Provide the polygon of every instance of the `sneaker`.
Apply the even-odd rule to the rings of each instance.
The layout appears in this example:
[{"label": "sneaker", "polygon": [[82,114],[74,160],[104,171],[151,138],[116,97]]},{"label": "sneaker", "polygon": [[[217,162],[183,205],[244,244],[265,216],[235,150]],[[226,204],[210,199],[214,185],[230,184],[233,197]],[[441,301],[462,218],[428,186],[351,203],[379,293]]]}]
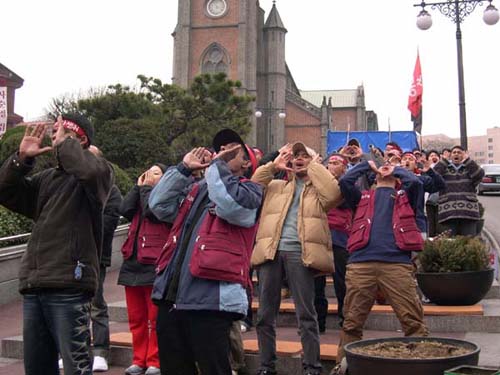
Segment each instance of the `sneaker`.
[{"label": "sneaker", "polygon": [[145,374],[145,373],[147,369],[139,366],[135,364],[133,364],[126,369],[125,372],[126,375],[140,375]]},{"label": "sneaker", "polygon": [[241,322],[240,328],[241,332],[242,333],[243,333],[247,332],[251,330],[251,326],[244,322]]},{"label": "sneaker", "polygon": [[58,361],[58,366],[60,370],[63,370],[64,369],[63,365],[63,361],[61,357]]},{"label": "sneaker", "polygon": [[330,375],[345,375],[349,374],[346,358],[344,358],[344,359],[334,367],[330,373]]},{"label": "sneaker", "polygon": [[93,366],[93,371],[96,372],[104,372],[109,370],[107,361],[104,357],[100,356],[96,356],[94,357]]},{"label": "sneaker", "polygon": [[161,375],[161,373],[160,369],[154,366],[149,366],[145,373],[145,375]]}]

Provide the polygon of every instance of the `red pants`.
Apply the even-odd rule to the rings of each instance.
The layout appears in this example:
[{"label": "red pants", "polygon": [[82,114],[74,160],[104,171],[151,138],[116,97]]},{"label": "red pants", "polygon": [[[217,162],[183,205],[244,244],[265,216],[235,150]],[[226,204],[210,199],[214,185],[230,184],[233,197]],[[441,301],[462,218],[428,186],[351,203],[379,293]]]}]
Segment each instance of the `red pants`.
[{"label": "red pants", "polygon": [[133,363],[141,367],[145,368],[153,366],[160,368],[158,353],[158,348],[156,332],[157,307],[153,303],[151,299],[152,286],[141,286],[131,287],[125,286],[125,290],[127,307],[129,323],[129,327],[132,334],[133,358]]}]

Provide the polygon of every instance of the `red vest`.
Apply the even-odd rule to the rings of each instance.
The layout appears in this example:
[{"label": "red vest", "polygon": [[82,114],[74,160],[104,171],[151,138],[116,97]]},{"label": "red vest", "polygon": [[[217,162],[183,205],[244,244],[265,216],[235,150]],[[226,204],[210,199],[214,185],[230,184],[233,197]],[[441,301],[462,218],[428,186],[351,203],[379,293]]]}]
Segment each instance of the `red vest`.
[{"label": "red vest", "polygon": [[155,264],[168,237],[170,232],[170,226],[165,223],[158,223],[150,221],[146,216],[141,220],[142,211],[140,207],[134,216],[129,228],[127,238],[121,249],[124,259],[129,259],[132,255],[134,247],[134,243],[137,233],[137,259],[140,264]]},{"label": "red vest", "polygon": [[[257,225],[247,228],[231,224],[217,216],[214,207],[209,209],[197,233],[193,233],[196,237],[193,251],[189,265],[192,276],[207,279],[241,284],[245,287],[251,287],[251,282],[249,273],[250,265],[250,259],[257,229]],[[177,246],[177,242],[180,236],[184,222],[198,193],[198,186],[196,183],[181,205],[178,214],[171,230],[169,238],[158,260],[157,272],[159,273],[167,267]]]},{"label": "red vest", "polygon": [[353,213],[351,209],[347,208],[332,208],[328,213],[328,222],[330,230],[335,230],[347,233],[349,233],[351,229],[353,217]]},{"label": "red vest", "polygon": [[[423,250],[424,242],[415,220],[415,214],[408,200],[406,193],[402,190],[397,192],[394,204],[392,222],[395,244],[400,250],[409,251],[419,251]],[[362,193],[361,199],[357,207],[347,246],[349,252],[353,252],[367,246],[369,242],[372,223],[374,214],[374,210],[376,190],[367,190]]]}]

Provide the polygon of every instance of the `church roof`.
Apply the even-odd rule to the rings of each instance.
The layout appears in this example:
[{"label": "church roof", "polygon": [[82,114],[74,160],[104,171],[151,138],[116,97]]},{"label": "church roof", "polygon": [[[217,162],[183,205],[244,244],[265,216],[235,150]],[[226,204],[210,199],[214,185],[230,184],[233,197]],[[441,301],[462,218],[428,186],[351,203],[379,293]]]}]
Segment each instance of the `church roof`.
[{"label": "church roof", "polygon": [[19,76],[4,65],[0,63],[0,77],[2,77],[17,84],[16,86],[22,86],[24,80]]},{"label": "church roof", "polygon": [[270,13],[266,21],[264,28],[277,28],[284,29],[286,32],[286,29],[280,16],[275,3],[274,3]]},{"label": "church roof", "polygon": [[300,91],[302,98],[306,100],[319,107],[321,107],[324,96],[328,100],[331,96],[332,100],[332,104],[334,108],[348,108],[357,107],[357,101],[358,89],[350,89],[348,90],[322,90]]}]

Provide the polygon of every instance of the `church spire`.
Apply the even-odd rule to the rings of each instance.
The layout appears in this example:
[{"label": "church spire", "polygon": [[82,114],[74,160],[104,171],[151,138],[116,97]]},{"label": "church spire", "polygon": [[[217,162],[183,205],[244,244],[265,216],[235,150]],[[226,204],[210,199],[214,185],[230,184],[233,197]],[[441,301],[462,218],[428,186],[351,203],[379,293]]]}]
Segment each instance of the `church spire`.
[{"label": "church spire", "polygon": [[274,0],[272,8],[270,13],[265,24],[264,28],[276,28],[284,30],[285,32],[287,31],[282,21],[276,6],[276,0]]}]

